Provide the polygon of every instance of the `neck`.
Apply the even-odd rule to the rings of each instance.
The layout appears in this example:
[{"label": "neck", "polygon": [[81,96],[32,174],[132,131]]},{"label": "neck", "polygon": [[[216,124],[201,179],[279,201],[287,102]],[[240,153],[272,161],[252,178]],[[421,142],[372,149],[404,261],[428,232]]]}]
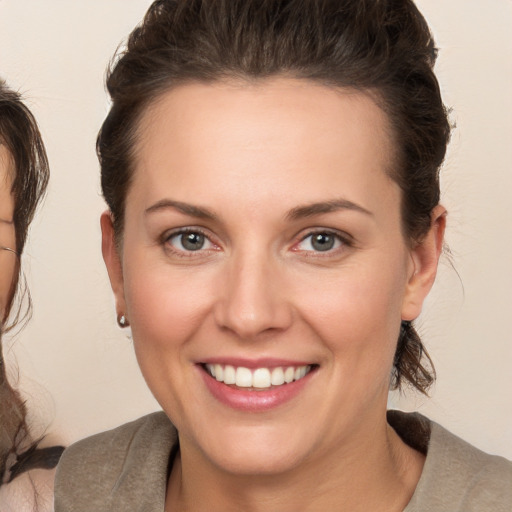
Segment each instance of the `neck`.
[{"label": "neck", "polygon": [[387,425],[384,413],[380,422],[365,422],[349,442],[341,444],[334,450],[311,457],[299,467],[279,475],[240,475],[225,472],[204,458],[199,458],[184,445],[174,464],[168,488],[167,510],[192,512],[206,510],[227,512],[243,510],[249,512],[265,512],[274,511],[285,512],[330,510],[358,512],[363,511],[402,511],[410,500],[420,476],[424,460],[422,455],[405,445],[391,427]]}]

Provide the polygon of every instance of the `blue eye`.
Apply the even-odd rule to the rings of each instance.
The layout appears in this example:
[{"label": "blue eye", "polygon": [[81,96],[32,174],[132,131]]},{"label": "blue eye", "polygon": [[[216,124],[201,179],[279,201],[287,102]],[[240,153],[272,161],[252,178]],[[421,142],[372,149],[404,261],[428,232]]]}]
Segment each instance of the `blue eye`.
[{"label": "blue eye", "polygon": [[309,235],[302,240],[297,246],[298,250],[304,251],[327,252],[336,249],[342,245],[342,240],[336,234],[328,232],[317,232]]},{"label": "blue eye", "polygon": [[167,239],[168,243],[174,248],[180,251],[184,251],[188,252],[209,249],[213,246],[212,244],[205,235],[198,231],[183,231],[174,234]]}]

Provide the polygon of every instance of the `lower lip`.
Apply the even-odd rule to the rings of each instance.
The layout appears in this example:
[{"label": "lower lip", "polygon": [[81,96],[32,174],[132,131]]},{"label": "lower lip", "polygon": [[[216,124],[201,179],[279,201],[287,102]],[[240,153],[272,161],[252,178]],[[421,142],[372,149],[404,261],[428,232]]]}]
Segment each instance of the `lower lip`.
[{"label": "lower lip", "polygon": [[252,390],[232,387],[218,381],[212,377],[199,365],[199,368],[207,388],[214,397],[222,403],[234,409],[247,412],[263,412],[268,411],[294,399],[303,389],[308,383],[315,369],[311,371],[303,378],[293,382],[270,388],[267,390]]}]

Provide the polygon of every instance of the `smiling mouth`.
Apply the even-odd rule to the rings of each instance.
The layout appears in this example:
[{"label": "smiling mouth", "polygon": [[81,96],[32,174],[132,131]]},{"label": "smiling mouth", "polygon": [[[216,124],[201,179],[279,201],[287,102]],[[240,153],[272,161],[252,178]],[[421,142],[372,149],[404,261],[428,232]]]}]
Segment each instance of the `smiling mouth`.
[{"label": "smiling mouth", "polygon": [[218,381],[230,386],[247,390],[267,390],[294,382],[300,380],[310,373],[317,365],[287,366],[268,368],[263,367],[252,370],[245,367],[238,367],[230,365],[214,364],[204,364],[203,368],[210,376]]}]

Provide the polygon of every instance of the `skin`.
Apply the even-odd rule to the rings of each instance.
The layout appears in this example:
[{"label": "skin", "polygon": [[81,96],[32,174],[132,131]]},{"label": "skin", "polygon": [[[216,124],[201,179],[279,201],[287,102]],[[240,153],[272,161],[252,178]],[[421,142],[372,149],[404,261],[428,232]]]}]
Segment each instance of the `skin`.
[{"label": "skin", "polygon": [[[180,451],[168,483],[167,504],[168,510],[340,510],[404,510],[421,474],[424,457],[405,445],[387,424],[385,415],[390,375],[401,320],[416,319],[435,277],[444,231],[444,208],[434,210],[431,229],[421,244],[413,246],[403,237],[400,213],[400,190],[385,171],[393,164],[393,148],[386,116],[368,95],[285,78],[250,83],[186,84],[163,94],[141,119],[134,180],[127,197],[123,239],[118,253],[108,212],[102,216],[103,252],[119,312],[130,320],[137,359],[149,387],[179,431]],[[297,397],[274,409],[258,413],[235,410],[219,402],[208,392],[197,363],[211,357],[284,358],[318,365]],[[186,227],[205,234],[208,241],[201,251],[184,251],[178,231]],[[331,251],[318,252],[311,245],[311,232],[331,232],[337,241]],[[169,199],[208,210],[214,217],[201,217],[175,207],[151,208]],[[322,213],[310,205],[336,202],[341,206]]]},{"label": "skin", "polygon": [[[11,192],[12,180],[12,165],[10,155],[6,147],[0,144],[0,245],[16,250],[15,234],[13,222],[14,202]],[[9,251],[0,250],[0,321],[4,321],[13,290],[13,281],[16,271],[16,255]]]}]

